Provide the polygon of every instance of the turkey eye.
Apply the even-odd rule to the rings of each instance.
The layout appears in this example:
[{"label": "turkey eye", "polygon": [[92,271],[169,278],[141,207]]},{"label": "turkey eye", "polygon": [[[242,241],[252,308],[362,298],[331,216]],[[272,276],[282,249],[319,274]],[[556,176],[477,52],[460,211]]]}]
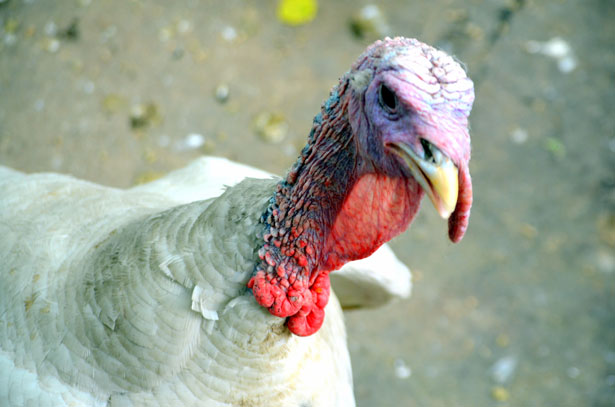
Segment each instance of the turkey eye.
[{"label": "turkey eye", "polygon": [[386,111],[390,113],[395,113],[397,106],[397,97],[393,91],[383,84],[380,86],[379,97],[379,102],[382,108]]}]

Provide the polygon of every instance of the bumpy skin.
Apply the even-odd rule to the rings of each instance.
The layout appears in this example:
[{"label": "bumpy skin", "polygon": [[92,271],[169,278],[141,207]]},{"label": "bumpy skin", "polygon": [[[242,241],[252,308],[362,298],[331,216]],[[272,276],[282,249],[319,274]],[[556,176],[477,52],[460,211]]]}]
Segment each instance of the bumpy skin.
[{"label": "bumpy skin", "polygon": [[[416,40],[396,38],[377,42],[367,49],[334,89],[315,119],[309,139],[299,159],[277,190],[262,218],[264,229],[262,247],[259,251],[260,260],[248,285],[258,302],[274,315],[288,318],[288,327],[295,334],[304,336],[315,333],[322,323],[329,290],[328,273],[342,266],[345,262],[366,257],[382,244],[406,229],[416,214],[423,192],[396,155],[389,148],[391,143],[404,142],[423,155],[422,139],[428,140],[452,160],[459,170],[459,196],[456,208],[449,220],[449,237],[454,242],[458,242],[466,231],[472,199],[471,181],[467,164],[470,158],[470,143],[467,120],[474,98],[472,82],[458,63],[446,54]],[[384,84],[395,93],[400,105],[394,118],[384,110],[378,98],[378,89]]]}]

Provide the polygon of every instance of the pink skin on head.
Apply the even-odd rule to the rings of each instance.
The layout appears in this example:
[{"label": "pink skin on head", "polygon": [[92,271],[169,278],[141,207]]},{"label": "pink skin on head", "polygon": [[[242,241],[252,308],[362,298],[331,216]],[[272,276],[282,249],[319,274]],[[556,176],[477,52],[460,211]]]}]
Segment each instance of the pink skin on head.
[{"label": "pink skin on head", "polygon": [[[308,143],[285,180],[281,182],[263,218],[265,228],[259,262],[248,285],[258,302],[276,316],[288,317],[287,326],[296,335],[306,336],[317,332],[324,320],[324,309],[328,301],[330,288],[328,273],[351,261],[369,256],[381,245],[406,229],[417,212],[424,192],[409,171],[404,161],[390,149],[396,143],[407,145],[420,157],[423,153],[421,138],[434,145],[459,168],[459,192],[456,207],[449,220],[449,236],[454,243],[461,239],[467,227],[472,199],[471,181],[467,166],[470,156],[470,143],[467,120],[473,100],[472,83],[458,63],[444,53],[415,40],[396,38],[378,42],[368,48],[333,90],[320,115],[316,117]],[[399,104],[394,115],[384,110],[379,95],[382,84],[393,91]]]}]

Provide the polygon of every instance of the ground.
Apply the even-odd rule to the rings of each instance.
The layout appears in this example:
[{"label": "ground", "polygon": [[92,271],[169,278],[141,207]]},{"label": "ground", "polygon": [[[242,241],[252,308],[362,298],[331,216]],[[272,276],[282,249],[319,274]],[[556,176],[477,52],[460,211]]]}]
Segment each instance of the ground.
[{"label": "ground", "polygon": [[364,1],[321,1],[314,19],[300,26],[285,26],[276,15],[276,1],[178,1],[66,0],[59,2],[36,0],[0,0],[0,163],[25,171],[58,171],[121,188],[152,179],[205,153],[223,156],[281,174],[291,165],[304,143],[313,117],[335,82],[374,37],[387,34],[415,37],[453,53],[465,64],[476,85],[476,102],[472,117],[474,205],[468,234],[457,246],[446,240],[446,225],[427,204],[410,230],[391,243],[400,258],[414,270],[415,284],[412,298],[385,308],[347,312],[348,334],[354,369],[355,390],[359,406],[615,406],[615,46],[615,6],[609,0],[448,0],[382,1],[361,20],[356,19]]}]

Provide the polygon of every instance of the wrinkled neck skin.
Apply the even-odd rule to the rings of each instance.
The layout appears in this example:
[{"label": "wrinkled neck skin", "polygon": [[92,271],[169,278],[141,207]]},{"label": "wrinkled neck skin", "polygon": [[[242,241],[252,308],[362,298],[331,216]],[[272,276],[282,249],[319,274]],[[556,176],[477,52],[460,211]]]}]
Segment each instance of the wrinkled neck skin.
[{"label": "wrinkled neck skin", "polygon": [[392,177],[377,173],[372,166],[364,161],[358,153],[359,147],[348,119],[348,93],[352,92],[346,79],[341,81],[324,104],[321,113],[315,117],[310,137],[298,160],[291,169],[285,180],[280,182],[267,210],[261,220],[264,225],[263,244],[259,251],[260,262],[255,268],[254,275],[248,285],[258,302],[276,316],[288,317],[287,326],[295,334],[305,336],[315,333],[322,324],[330,288],[328,273],[339,268],[347,262],[369,256],[381,245],[406,229],[418,209],[422,191],[415,181],[402,176]]}]

